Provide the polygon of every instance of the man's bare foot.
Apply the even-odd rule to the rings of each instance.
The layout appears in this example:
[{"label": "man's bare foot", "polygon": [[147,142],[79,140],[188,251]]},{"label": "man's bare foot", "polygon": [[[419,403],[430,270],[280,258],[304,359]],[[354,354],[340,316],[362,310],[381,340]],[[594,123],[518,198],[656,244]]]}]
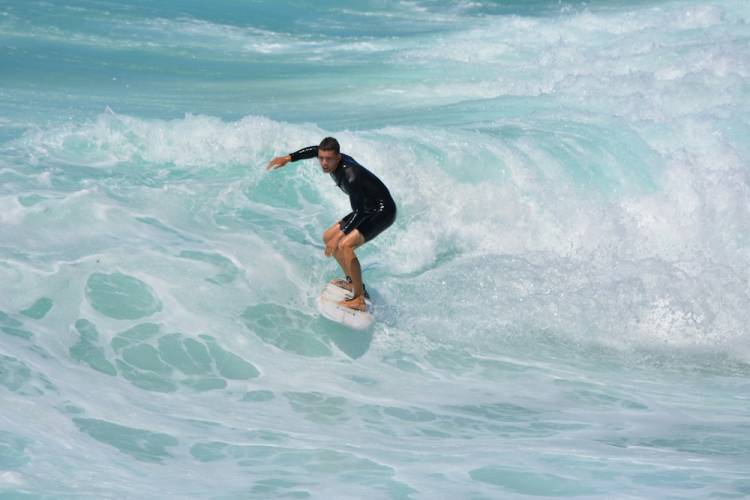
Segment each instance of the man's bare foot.
[{"label": "man's bare foot", "polygon": [[364,297],[360,295],[351,299],[338,302],[339,305],[352,309],[362,311],[366,311],[366,305]]},{"label": "man's bare foot", "polygon": [[330,283],[340,288],[345,289],[351,292],[353,288],[353,285],[348,280],[344,279],[338,279],[338,278],[330,281]]},{"label": "man's bare foot", "polygon": [[[331,280],[330,283],[338,287],[346,290],[353,293],[353,284],[349,281],[345,279],[336,278]],[[365,299],[370,299],[370,296],[363,282],[363,290]]]}]

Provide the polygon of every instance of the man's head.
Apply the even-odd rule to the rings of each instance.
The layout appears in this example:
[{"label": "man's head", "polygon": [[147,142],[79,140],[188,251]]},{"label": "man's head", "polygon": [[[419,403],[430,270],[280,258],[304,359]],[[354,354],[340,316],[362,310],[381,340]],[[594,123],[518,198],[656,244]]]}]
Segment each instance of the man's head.
[{"label": "man's head", "polygon": [[331,137],[326,137],[320,142],[318,149],[318,158],[322,168],[325,173],[330,173],[336,169],[341,159],[339,142],[335,138]]}]

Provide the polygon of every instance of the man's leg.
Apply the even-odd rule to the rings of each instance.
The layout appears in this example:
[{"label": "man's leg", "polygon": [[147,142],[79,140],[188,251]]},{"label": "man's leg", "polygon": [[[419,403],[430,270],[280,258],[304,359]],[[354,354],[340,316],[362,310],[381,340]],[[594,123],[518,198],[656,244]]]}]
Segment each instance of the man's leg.
[{"label": "man's leg", "polygon": [[364,294],[362,278],[361,267],[354,251],[358,247],[365,243],[364,236],[360,233],[358,229],[355,229],[340,240],[337,249],[335,253],[337,260],[345,271],[352,279],[352,284],[353,298],[349,300],[340,302],[343,306],[361,310],[365,310]]},{"label": "man's leg", "polygon": [[326,244],[335,236],[340,232],[340,224],[337,222],[327,229],[323,234],[323,242]]},{"label": "man's leg", "polygon": [[[323,235],[323,242],[327,245],[330,240],[338,235],[341,231],[340,227],[340,223],[337,222],[325,231]],[[345,276],[350,276],[350,271],[343,261],[341,259],[339,252],[334,252],[333,256],[343,271]],[[346,288],[350,289],[350,285],[347,283]]]}]

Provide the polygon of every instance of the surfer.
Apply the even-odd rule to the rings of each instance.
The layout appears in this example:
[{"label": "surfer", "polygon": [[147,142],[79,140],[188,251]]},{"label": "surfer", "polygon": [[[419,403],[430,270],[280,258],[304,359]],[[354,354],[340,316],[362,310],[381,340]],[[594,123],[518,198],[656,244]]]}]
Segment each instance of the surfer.
[{"label": "surfer", "polygon": [[327,137],[317,146],[309,146],[287,155],[273,158],[267,165],[267,170],[278,169],[290,162],[317,157],[323,171],[331,176],[339,188],[349,195],[352,212],[326,230],[323,234],[326,256],[335,258],[345,274],[347,280],[333,280],[334,284],[351,291],[353,295],[351,299],[340,301],[339,305],[362,311],[366,310],[366,291],[362,280],[361,267],[355,253],[356,249],[377,236],[394,222],[396,215],[396,206],[386,186],[372,173],[349,156],[340,152],[340,145],[335,138]]}]

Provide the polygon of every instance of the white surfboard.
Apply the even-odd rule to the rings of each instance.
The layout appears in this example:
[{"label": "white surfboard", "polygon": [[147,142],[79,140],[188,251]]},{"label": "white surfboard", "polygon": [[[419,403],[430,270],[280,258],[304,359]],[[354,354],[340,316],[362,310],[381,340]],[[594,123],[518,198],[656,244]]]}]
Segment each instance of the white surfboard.
[{"label": "white surfboard", "polygon": [[359,311],[339,305],[338,302],[351,298],[352,295],[350,291],[339,287],[329,282],[322,291],[316,301],[319,312],[325,317],[330,320],[344,325],[353,329],[362,330],[369,328],[374,321],[373,308],[371,301],[367,299],[365,301],[367,307],[366,311]]}]

